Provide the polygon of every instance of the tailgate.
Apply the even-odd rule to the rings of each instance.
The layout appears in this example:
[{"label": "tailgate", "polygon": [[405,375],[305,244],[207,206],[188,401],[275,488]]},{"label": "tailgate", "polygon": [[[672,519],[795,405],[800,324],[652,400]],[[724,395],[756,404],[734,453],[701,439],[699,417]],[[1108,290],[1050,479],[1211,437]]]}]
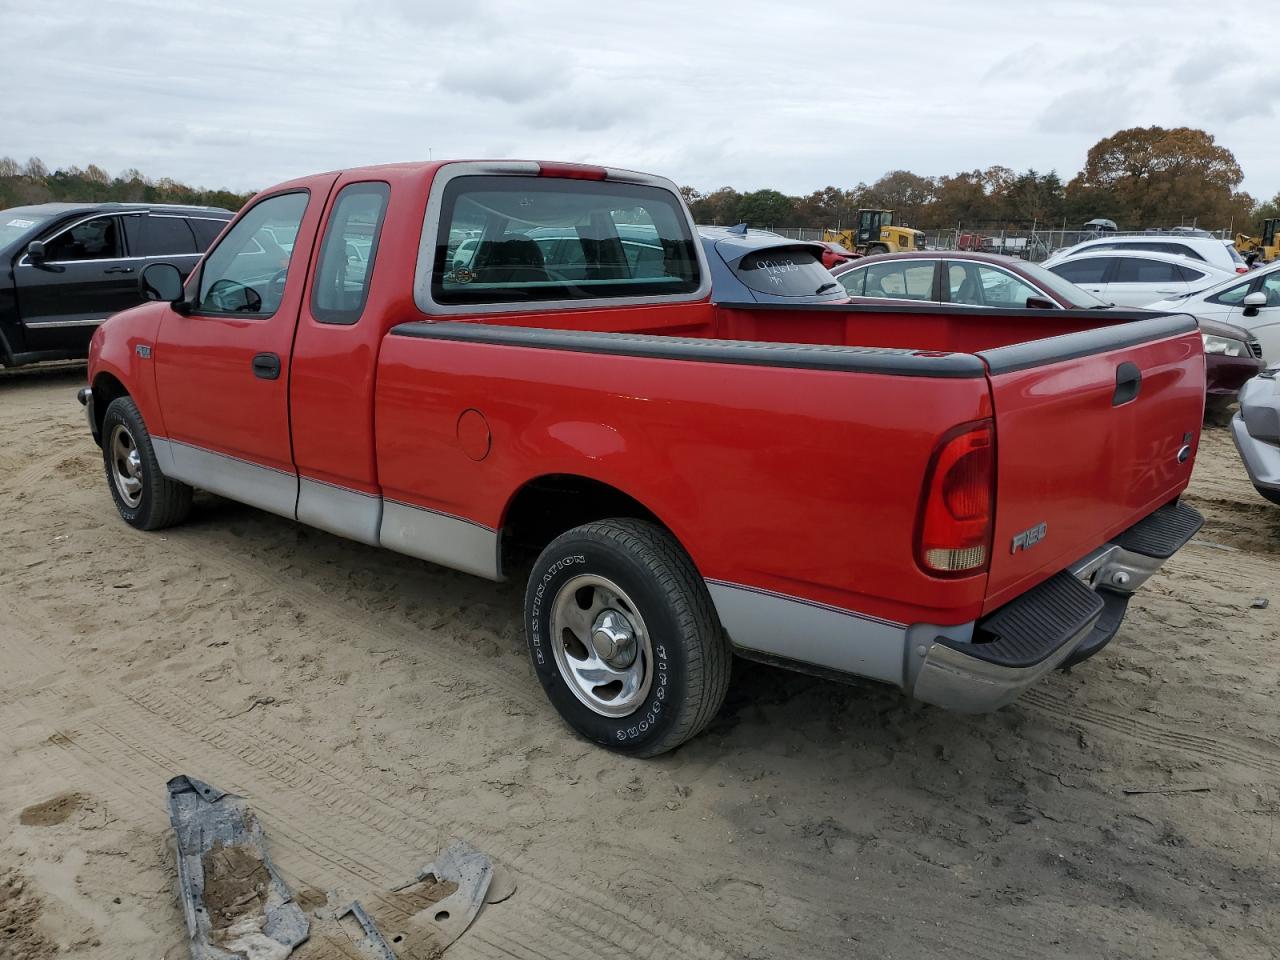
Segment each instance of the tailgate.
[{"label": "tailgate", "polygon": [[978,353],[988,365],[996,427],[996,506],[990,575],[984,611],[992,610],[1076,561],[1180,493],[1189,481],[1203,415],[1205,380],[1202,342],[1194,317],[1166,315]]}]

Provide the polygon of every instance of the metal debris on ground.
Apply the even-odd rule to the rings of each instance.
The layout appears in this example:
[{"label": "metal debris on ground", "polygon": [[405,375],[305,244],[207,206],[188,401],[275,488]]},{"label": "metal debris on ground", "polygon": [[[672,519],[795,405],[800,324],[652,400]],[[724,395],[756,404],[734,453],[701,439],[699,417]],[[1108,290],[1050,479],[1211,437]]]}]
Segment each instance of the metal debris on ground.
[{"label": "metal debris on ground", "polygon": [[[449,883],[457,884],[454,892],[413,916],[411,925],[423,929],[435,949],[442,950],[455,941],[470,925],[485,902],[494,876],[494,864],[488,856],[461,840],[453,840],[434,861],[421,869],[415,879],[392,889],[397,893],[424,882]],[[514,893],[514,881],[510,889]]]},{"label": "metal debris on ground", "polygon": [[[395,953],[364,908],[359,902],[353,902],[343,910],[335,914],[335,919],[346,931],[355,947],[372,960],[397,960]],[[355,931],[348,928],[347,924],[348,918],[360,927],[358,938]]]},{"label": "metal debris on ground", "polygon": [[1256,609],[1266,609],[1269,604],[1269,599],[1262,597],[1256,597],[1251,602],[1250,607]]},{"label": "metal debris on ground", "polygon": [[267,855],[263,831],[257,819],[242,798],[182,774],[167,782],[170,819],[176,835],[180,892],[187,923],[193,960],[283,960],[309,936],[309,922]]}]

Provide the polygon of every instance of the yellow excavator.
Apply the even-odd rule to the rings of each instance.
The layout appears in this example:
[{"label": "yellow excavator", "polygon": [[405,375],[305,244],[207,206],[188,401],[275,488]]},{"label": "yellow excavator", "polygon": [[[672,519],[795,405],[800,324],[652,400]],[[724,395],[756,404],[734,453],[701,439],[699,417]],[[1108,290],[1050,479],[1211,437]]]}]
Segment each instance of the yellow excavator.
[{"label": "yellow excavator", "polygon": [[1252,264],[1256,260],[1270,262],[1280,258],[1280,217],[1263,220],[1261,237],[1237,233],[1235,244],[1238,252]]},{"label": "yellow excavator", "polygon": [[824,230],[823,242],[838,243],[852,252],[862,255],[921,250],[925,249],[925,237],[922,231],[893,224],[893,211],[881,209],[861,209],[857,211],[856,228],[840,230]]}]

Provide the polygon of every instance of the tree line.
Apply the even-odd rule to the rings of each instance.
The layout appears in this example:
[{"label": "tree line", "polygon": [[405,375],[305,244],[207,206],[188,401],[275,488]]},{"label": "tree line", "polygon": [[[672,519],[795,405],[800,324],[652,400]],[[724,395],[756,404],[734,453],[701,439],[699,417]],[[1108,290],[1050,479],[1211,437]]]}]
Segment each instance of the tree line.
[{"label": "tree line", "polygon": [[95,163],[82,170],[78,165],[52,171],[38,158],[32,157],[24,165],[9,157],[0,157],[0,209],[52,201],[91,202],[107,201],[204,205],[237,210],[252,196],[252,192],[238,193],[224,189],[212,190],[187,185],[168,178],[152,180],[133,167],[113,176]]},{"label": "tree line", "polygon": [[[852,226],[858,208],[894,209],[897,222],[928,230],[961,227],[984,230],[1040,225],[1075,228],[1096,217],[1112,218],[1123,229],[1193,225],[1258,234],[1263,218],[1280,216],[1280,193],[1263,204],[1239,188],[1244,176],[1234,154],[1203,129],[1150,127],[1121,130],[1090,148],[1083,169],[1065,183],[1056,172],[1015,171],[1003,165],[939,176],[923,176],[904,169],[889,171],[873,183],[847,188],[828,186],[804,196],[791,196],[771,188],[741,193],[729,185],[705,194],[690,186],[680,188],[698,223],[821,228]],[[193,187],[167,178],[152,180],[133,167],[113,176],[96,164],[51,171],[35,157],[23,164],[4,156],[0,160],[0,208],[50,201],[114,201],[210,205],[238,210],[253,194]]]},{"label": "tree line", "polygon": [[1264,204],[1239,189],[1244,175],[1234,155],[1203,129],[1147,127],[1122,130],[1097,142],[1089,151],[1083,169],[1065,183],[1057,172],[1021,171],[999,166],[939,176],[923,176],[904,169],[890,171],[871,184],[861,183],[852,188],[829,186],[804,196],[791,196],[769,188],[744,193],[728,186],[705,194],[689,186],[680,188],[698,223],[822,228],[852,225],[858,208],[893,209],[896,221],[924,230],[964,227],[987,230],[1032,226],[1077,228],[1090,219],[1102,217],[1116,221],[1121,230],[1188,225],[1257,233],[1262,218],[1280,216],[1280,193]]}]

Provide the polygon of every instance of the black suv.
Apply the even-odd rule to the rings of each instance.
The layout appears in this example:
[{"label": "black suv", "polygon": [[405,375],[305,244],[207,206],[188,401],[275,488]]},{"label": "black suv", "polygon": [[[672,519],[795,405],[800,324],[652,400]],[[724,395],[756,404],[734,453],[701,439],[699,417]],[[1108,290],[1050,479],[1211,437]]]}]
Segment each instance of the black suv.
[{"label": "black suv", "polygon": [[162,260],[176,264],[185,277],[234,214],[222,208],[130,203],[47,203],[0,210],[0,365],[11,366],[40,361],[85,357],[93,330],[110,315],[142,302],[137,279],[150,260]]}]

